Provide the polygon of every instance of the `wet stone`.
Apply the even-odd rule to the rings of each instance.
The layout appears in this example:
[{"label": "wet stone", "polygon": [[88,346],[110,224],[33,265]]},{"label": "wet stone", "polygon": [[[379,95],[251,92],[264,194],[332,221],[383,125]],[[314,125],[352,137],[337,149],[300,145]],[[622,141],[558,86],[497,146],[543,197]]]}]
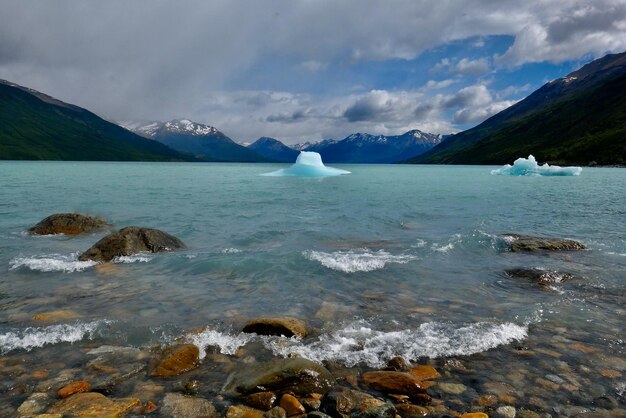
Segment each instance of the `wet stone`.
[{"label": "wet stone", "polygon": [[300,401],[307,411],[312,411],[319,410],[321,406],[321,400],[318,398],[309,397],[305,397],[305,398],[300,399]]},{"label": "wet stone", "polygon": [[434,367],[426,365],[421,365],[409,370],[409,373],[418,379],[423,381],[426,380],[430,380],[440,378],[441,376]]},{"label": "wet stone", "polygon": [[152,371],[151,376],[155,377],[166,378],[178,375],[193,369],[199,364],[199,350],[197,346],[190,344],[186,344],[184,345],[174,346],[165,350],[157,364]]},{"label": "wet stone", "polygon": [[256,409],[265,410],[270,410],[274,405],[277,399],[276,393],[265,391],[267,392],[259,392],[248,395],[245,399],[245,404]]},{"label": "wet stone", "polygon": [[58,390],[57,395],[60,398],[66,398],[72,395],[79,393],[88,392],[91,388],[91,384],[86,381],[78,381],[69,384]]},{"label": "wet stone", "polygon": [[141,405],[141,400],[133,398],[108,398],[101,394],[100,393],[79,393],[57,402],[48,409],[47,413],[56,413],[69,416],[83,417],[121,417],[128,413],[134,408]]},{"label": "wet stone", "polygon": [[47,323],[51,323],[71,320],[80,318],[82,316],[75,311],[69,310],[55,310],[57,311],[52,311],[38,314],[33,316],[32,319],[34,321]]},{"label": "wet stone", "polygon": [[511,406],[502,406],[496,409],[496,416],[502,418],[515,418],[516,416],[516,411],[515,407]]},{"label": "wet stone", "polygon": [[243,328],[243,332],[248,333],[254,333],[260,335],[267,335],[293,337],[291,336],[303,337],[307,335],[307,328],[305,322],[299,319],[290,317],[265,317],[255,319],[247,323]]},{"label": "wet stone", "polygon": [[264,413],[264,418],[284,418],[288,417],[284,409],[278,406],[273,408]]},{"label": "wet stone", "polygon": [[538,413],[525,409],[520,409],[517,414],[515,418],[543,418]]},{"label": "wet stone", "polygon": [[462,384],[448,383],[437,383],[437,388],[446,393],[450,394],[457,395],[461,394],[467,390],[466,386]]},{"label": "wet stone", "polygon": [[230,406],[227,410],[226,414],[226,418],[264,418],[264,411],[258,410],[247,406],[241,405],[233,405],[235,406]]},{"label": "wet stone", "polygon": [[373,407],[382,406],[385,402],[367,393],[356,390],[343,387],[336,387],[325,396],[322,400],[320,408],[322,411],[332,416],[342,416],[347,415],[356,410],[362,410]]},{"label": "wet stone", "polygon": [[44,412],[47,407],[50,404],[51,400],[47,393],[33,393],[20,405],[17,411],[21,416],[30,416],[38,414]]},{"label": "wet stone", "polygon": [[389,360],[385,368],[385,370],[390,371],[406,371],[410,368],[410,364],[402,357],[398,356]]},{"label": "wet stone", "polygon": [[285,394],[281,397],[279,406],[284,409],[288,417],[299,415],[306,413],[304,406],[298,401],[298,399],[293,396],[288,394]]},{"label": "wet stone", "polygon": [[476,412],[472,413],[466,413],[461,415],[461,418],[489,418],[489,416],[487,414],[479,412]]},{"label": "wet stone", "polygon": [[508,233],[501,235],[510,240],[510,245],[511,251],[516,252],[543,251],[562,251],[583,250],[587,248],[581,243],[577,241],[566,239],[543,237],[538,237],[520,234]]},{"label": "wet stone", "polygon": [[163,399],[160,411],[161,416],[183,418],[195,418],[199,416],[206,416],[210,417],[216,415],[216,410],[212,403],[206,399],[193,397],[175,393],[167,393]]},{"label": "wet stone", "polygon": [[393,404],[387,403],[380,406],[368,408],[364,410],[355,412],[350,415],[351,418],[396,418],[396,410]]},{"label": "wet stone", "polygon": [[330,415],[328,415],[322,412],[318,411],[313,411],[315,412],[310,412],[307,414],[307,418],[331,418]]},{"label": "wet stone", "polygon": [[396,406],[396,413],[402,418],[416,418],[423,417],[428,415],[430,411],[426,408],[422,406],[413,405],[409,404],[400,404]]},{"label": "wet stone", "polygon": [[414,376],[408,373],[389,371],[375,371],[373,372],[368,372],[362,375],[363,381],[374,389],[383,392],[412,395],[417,393],[424,392],[420,381]]},{"label": "wet stone", "polygon": [[483,395],[479,397],[474,400],[474,403],[483,407],[491,407],[495,406],[498,402],[498,398],[496,396],[491,394],[486,394],[488,395]]}]

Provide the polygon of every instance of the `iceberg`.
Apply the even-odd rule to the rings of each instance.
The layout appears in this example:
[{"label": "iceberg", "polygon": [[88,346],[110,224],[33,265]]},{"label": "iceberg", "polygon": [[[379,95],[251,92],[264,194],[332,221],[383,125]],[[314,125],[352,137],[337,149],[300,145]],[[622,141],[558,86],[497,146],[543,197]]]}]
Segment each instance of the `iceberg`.
[{"label": "iceberg", "polygon": [[297,158],[295,163],[290,167],[286,169],[281,169],[273,172],[261,174],[264,176],[286,176],[309,177],[314,177],[335,176],[345,174],[350,174],[350,172],[348,171],[331,167],[326,167],[323,163],[320,154],[316,152],[301,151]]},{"label": "iceberg", "polygon": [[533,155],[529,155],[529,158],[519,158],[515,160],[513,166],[507,164],[500,168],[491,171],[491,175],[529,176],[578,176],[582,171],[582,167],[569,167],[551,166],[547,163],[539,165]]}]

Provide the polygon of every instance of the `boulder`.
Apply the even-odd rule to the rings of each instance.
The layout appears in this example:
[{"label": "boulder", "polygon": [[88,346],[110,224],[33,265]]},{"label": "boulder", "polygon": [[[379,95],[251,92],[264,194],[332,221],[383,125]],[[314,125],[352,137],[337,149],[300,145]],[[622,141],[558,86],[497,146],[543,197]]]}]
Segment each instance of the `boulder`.
[{"label": "boulder", "polygon": [[307,335],[307,328],[305,322],[299,319],[288,317],[265,317],[255,319],[247,323],[243,328],[243,332],[248,333],[255,333],[261,335],[270,335],[292,337],[292,336],[303,337]]},{"label": "boulder", "polygon": [[229,381],[225,387],[225,391],[234,391],[244,395],[260,391],[290,392],[296,395],[305,395],[311,393],[326,393],[334,385],[334,378],[326,368],[314,362],[301,358],[286,358],[253,365],[244,365],[230,376]]},{"label": "boulder", "polygon": [[216,410],[212,403],[206,399],[202,398],[192,397],[176,393],[167,393],[163,399],[160,411],[160,415],[166,417],[189,418],[195,418],[199,416],[204,416],[208,417],[217,416]]},{"label": "boulder", "polygon": [[538,237],[512,233],[507,233],[502,235],[510,244],[511,251],[516,252],[549,251],[561,251],[584,250],[588,247],[577,241],[566,239],[543,237]]},{"label": "boulder", "polygon": [[363,374],[362,378],[364,382],[374,389],[379,391],[388,393],[412,395],[423,392],[425,391],[421,384],[420,380],[411,374],[407,373],[392,371],[376,371]]},{"label": "boulder", "polygon": [[47,411],[50,415],[55,413],[70,417],[120,417],[124,416],[137,406],[141,406],[141,400],[133,398],[109,398],[99,393],[92,392],[88,393],[79,393],[59,401],[52,405]]},{"label": "boulder", "polygon": [[574,279],[573,275],[569,273],[558,271],[547,270],[536,268],[516,268],[504,271],[506,275],[512,278],[519,279],[536,284],[542,287],[546,288],[553,285],[558,284]]},{"label": "boulder", "polygon": [[138,253],[147,252],[155,253],[159,252],[172,251],[178,249],[185,248],[185,245],[177,238],[160,230],[148,228],[130,226],[108,235],[103,238],[82,254],[80,255],[79,260],[82,261],[93,260],[91,261],[105,262],[110,261],[117,257],[126,256],[130,256]]},{"label": "boulder", "polygon": [[100,218],[76,213],[62,213],[60,214],[54,214],[44,219],[28,230],[29,233],[35,235],[53,235],[57,234],[74,235],[93,231],[101,229],[109,225],[106,221]]},{"label": "boulder", "polygon": [[192,344],[184,344],[170,347],[164,351],[161,357],[151,373],[151,377],[158,377],[165,378],[175,376],[195,368],[199,362],[199,351],[198,347]]}]

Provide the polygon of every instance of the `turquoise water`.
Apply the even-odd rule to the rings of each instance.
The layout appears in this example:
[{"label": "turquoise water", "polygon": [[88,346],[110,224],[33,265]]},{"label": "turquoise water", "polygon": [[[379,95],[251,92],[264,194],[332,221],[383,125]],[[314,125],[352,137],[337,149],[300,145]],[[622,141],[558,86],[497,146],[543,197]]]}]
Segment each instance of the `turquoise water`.
[{"label": "turquoise water", "polygon": [[[51,353],[97,342],[141,346],[172,341],[194,327],[207,327],[197,342],[217,345],[227,354],[250,341],[238,331],[246,320],[261,315],[286,315],[304,318],[316,331],[305,341],[263,342],[274,355],[298,354],[317,360],[336,360],[346,364],[378,367],[395,354],[420,359],[493,352],[493,371],[520,360],[509,352],[521,344],[532,350],[558,335],[555,345],[580,342],[597,350],[598,362],[613,358],[612,369],[626,369],[618,360],[624,356],[626,276],[626,170],[587,167],[579,177],[511,177],[490,175],[491,167],[374,165],[339,165],[353,174],[323,179],[259,176],[285,166],[254,164],[0,162],[0,350],[11,355]],[[181,252],[142,255],[116,262],[110,269],[77,262],[75,257],[105,235],[31,237],[22,232],[49,214],[72,211],[103,216],[118,228],[133,225],[158,228],[179,237],[189,248]],[[591,250],[547,255],[511,253],[499,234],[509,232],[570,238],[583,242]],[[502,272],[519,267],[552,269],[570,273],[578,278],[548,290],[507,276]],[[31,319],[35,314],[69,308],[80,316],[56,325],[43,325]],[[600,383],[616,398],[623,383],[619,380]],[[549,373],[549,367],[537,360],[538,375]],[[580,360],[572,351],[572,367]]]}]

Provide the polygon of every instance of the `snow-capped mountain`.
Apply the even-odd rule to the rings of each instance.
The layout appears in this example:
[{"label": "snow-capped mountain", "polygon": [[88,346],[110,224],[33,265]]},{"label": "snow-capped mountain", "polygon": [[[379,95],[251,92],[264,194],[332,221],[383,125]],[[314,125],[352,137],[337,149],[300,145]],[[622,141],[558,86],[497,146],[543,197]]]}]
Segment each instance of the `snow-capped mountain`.
[{"label": "snow-capped mountain", "polygon": [[269,159],[244,146],[238,144],[214,127],[192,121],[188,119],[177,119],[165,122],[151,122],[143,123],[121,122],[121,126],[145,137],[153,139],[179,151],[196,155],[211,161],[240,162],[254,162],[269,161]]},{"label": "snow-capped mountain", "polygon": [[[281,143],[282,147],[289,148],[296,151],[312,151],[320,153],[324,162],[335,163],[395,163],[422,154],[437,145],[445,139],[442,135],[427,133],[417,130],[412,130],[401,135],[391,136],[356,133],[340,140],[328,139],[315,143],[307,142],[289,147]],[[274,142],[264,141],[260,138],[254,145],[255,151],[268,157],[278,159],[274,156],[278,145]],[[295,161],[294,154],[290,154],[288,159],[279,159],[283,161]]]},{"label": "snow-capped mountain", "polygon": [[299,154],[299,150],[292,148],[273,138],[265,137],[261,137],[247,147],[266,157],[281,162],[294,162]]}]

